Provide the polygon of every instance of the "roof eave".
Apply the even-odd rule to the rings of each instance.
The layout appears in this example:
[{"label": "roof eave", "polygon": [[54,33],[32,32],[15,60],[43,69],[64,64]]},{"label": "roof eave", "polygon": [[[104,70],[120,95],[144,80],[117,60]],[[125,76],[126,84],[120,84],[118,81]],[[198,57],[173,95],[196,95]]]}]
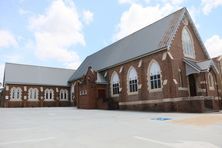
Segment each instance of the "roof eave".
[{"label": "roof eave", "polygon": [[43,86],[54,86],[57,87],[55,86],[62,87],[69,87],[68,83],[67,85],[59,85],[51,84],[47,84],[33,83],[28,83],[14,82],[5,82],[5,85],[9,85],[7,84],[11,85],[15,84],[13,85],[30,85]]}]

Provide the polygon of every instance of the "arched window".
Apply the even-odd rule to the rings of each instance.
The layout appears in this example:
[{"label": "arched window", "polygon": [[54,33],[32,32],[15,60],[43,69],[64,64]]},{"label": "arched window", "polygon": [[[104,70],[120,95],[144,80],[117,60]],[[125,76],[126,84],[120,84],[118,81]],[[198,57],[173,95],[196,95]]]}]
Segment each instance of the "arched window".
[{"label": "arched window", "polygon": [[68,100],[68,90],[64,89],[61,89],[60,92],[60,100]]},{"label": "arched window", "polygon": [[53,89],[46,89],[45,92],[45,99],[48,100],[53,100],[54,94],[54,93]]},{"label": "arched window", "polygon": [[70,99],[72,103],[75,96],[75,84],[76,83],[72,84],[71,88],[70,93],[71,98]]},{"label": "arched window", "polygon": [[33,100],[37,100],[38,98],[38,89],[36,88],[29,88],[28,93],[28,99]]},{"label": "arched window", "polygon": [[117,73],[117,72],[114,71],[112,74],[111,79],[111,84],[110,82],[111,86],[112,95],[118,95],[119,93],[119,88],[120,86],[119,81],[119,77]]},{"label": "arched window", "polygon": [[182,31],[182,43],[184,56],[192,58],[195,58],[195,53],[194,49],[193,40],[191,35],[187,27],[184,27]]},{"label": "arched window", "polygon": [[149,64],[148,79],[149,77],[148,81],[149,83],[148,85],[150,90],[153,90],[162,88],[161,79],[161,72],[159,64],[155,61],[151,61],[150,66]]},{"label": "arched window", "polygon": [[209,88],[210,90],[214,90],[214,81],[212,73],[208,73],[208,78]]},{"label": "arched window", "polygon": [[130,67],[130,69],[129,69],[127,77],[128,81],[127,80],[128,84],[128,89],[129,93],[136,92],[138,91],[138,78],[137,73],[134,67]]},{"label": "arched window", "polygon": [[22,94],[22,89],[19,87],[12,87],[10,93],[10,99],[14,100],[12,101],[17,101],[21,100]]}]

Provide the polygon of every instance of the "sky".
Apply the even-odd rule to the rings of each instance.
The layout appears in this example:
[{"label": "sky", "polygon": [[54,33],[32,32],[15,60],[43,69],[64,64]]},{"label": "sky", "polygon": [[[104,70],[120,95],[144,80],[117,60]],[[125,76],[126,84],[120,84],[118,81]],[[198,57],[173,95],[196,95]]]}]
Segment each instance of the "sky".
[{"label": "sky", "polygon": [[132,33],[183,7],[187,8],[211,57],[222,55],[222,4],[222,0],[108,0],[22,0],[0,0],[0,83],[3,80],[4,66],[6,62],[64,68],[76,69],[87,56]]}]

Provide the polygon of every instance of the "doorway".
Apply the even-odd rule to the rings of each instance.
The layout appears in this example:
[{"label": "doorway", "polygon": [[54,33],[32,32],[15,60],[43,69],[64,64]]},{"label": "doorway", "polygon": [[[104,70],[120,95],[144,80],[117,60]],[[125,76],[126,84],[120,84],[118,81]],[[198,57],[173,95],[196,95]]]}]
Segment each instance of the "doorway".
[{"label": "doorway", "polygon": [[194,74],[192,74],[188,76],[189,82],[190,97],[191,96],[197,96],[196,85],[195,77]]},{"label": "doorway", "polygon": [[104,89],[98,89],[98,99],[105,99],[106,97],[106,90]]}]

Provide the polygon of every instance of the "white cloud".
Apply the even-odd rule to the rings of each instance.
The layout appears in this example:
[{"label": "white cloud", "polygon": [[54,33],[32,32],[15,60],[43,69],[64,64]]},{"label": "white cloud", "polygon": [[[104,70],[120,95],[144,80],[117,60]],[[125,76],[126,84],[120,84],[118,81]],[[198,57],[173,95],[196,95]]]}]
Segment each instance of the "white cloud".
[{"label": "white cloud", "polygon": [[0,30],[0,48],[16,47],[18,46],[17,40],[16,39],[12,33],[6,30]]},{"label": "white cloud", "polygon": [[154,6],[150,6],[144,7],[140,4],[133,3],[135,4],[131,4],[130,8],[121,15],[120,21],[117,27],[117,32],[114,36],[114,40],[117,40],[126,36],[148,25],[154,22],[173,11],[174,10],[179,8],[177,7],[176,7],[168,3],[167,3],[161,7],[158,5]]},{"label": "white cloud", "polygon": [[22,8],[18,8],[20,9],[18,11],[20,15],[24,15],[31,14],[31,12]]},{"label": "white cloud", "polygon": [[213,36],[206,40],[205,45],[211,57],[215,57],[221,55],[222,55],[222,37],[221,37],[218,35],[213,35]]},{"label": "white cloud", "polygon": [[222,6],[222,0],[202,0],[201,3],[201,4],[203,8],[202,7],[203,12],[205,15],[209,14],[212,10],[220,6]]},{"label": "white cloud", "polygon": [[89,10],[85,10],[84,12],[83,10],[83,20],[86,25],[90,24],[93,20],[93,18],[94,14],[90,11]]},{"label": "white cloud", "polygon": [[118,0],[118,3],[121,4],[132,4],[138,1],[139,0]]},{"label": "white cloud", "polygon": [[73,67],[71,68],[77,68],[80,63],[80,59],[78,55],[75,51],[70,49],[77,45],[85,46],[85,41],[84,36],[82,32],[83,25],[79,18],[79,15],[76,8],[74,2],[70,1],[57,0],[52,2],[52,3],[45,13],[37,16],[30,18],[30,28],[34,33],[35,41],[34,46],[37,56],[42,59],[51,59],[66,63],[72,63]]}]

